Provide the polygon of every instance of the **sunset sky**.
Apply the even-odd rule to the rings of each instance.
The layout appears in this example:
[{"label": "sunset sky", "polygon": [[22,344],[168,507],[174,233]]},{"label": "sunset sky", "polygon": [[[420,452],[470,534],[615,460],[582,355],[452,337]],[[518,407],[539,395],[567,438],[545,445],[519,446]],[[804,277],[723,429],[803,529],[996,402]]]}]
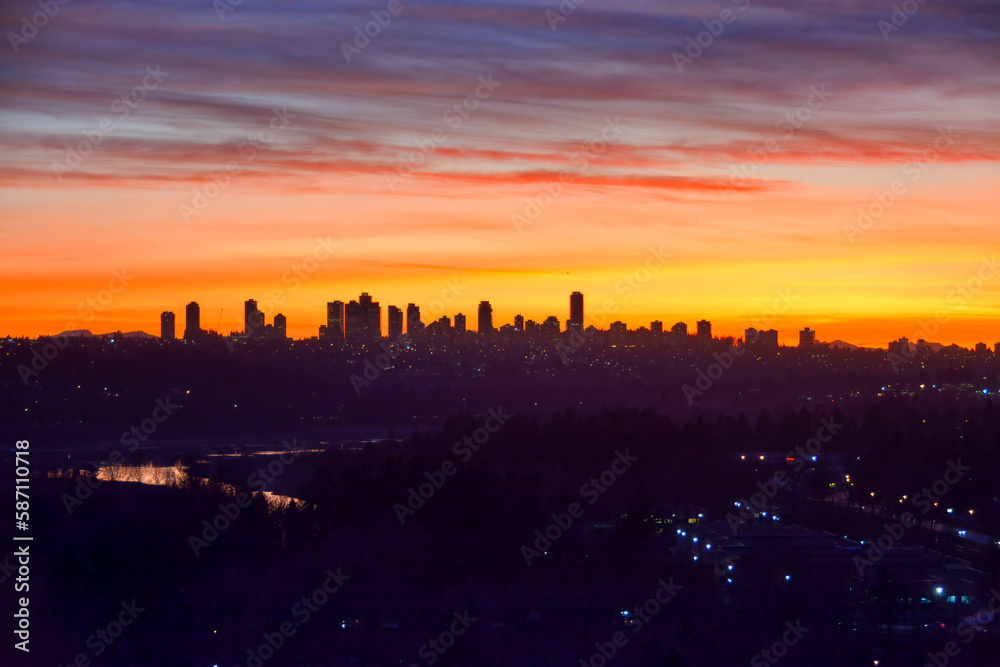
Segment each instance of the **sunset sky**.
[{"label": "sunset sky", "polygon": [[450,302],[434,315],[465,313],[473,327],[478,301],[492,301],[495,324],[567,315],[570,291],[584,292],[588,319],[607,303],[631,327],[711,319],[715,335],[735,335],[774,307],[782,344],[796,344],[798,329],[811,325],[820,338],[882,347],[902,335],[964,345],[1000,340],[1000,5],[991,0],[928,1],[904,21],[890,1],[728,0],[677,2],[587,0],[571,13],[572,3],[475,1],[263,2],[70,1],[34,32],[22,20],[40,11],[34,2],[3,3],[0,71],[0,335],[37,336],[71,328],[158,332],[160,311],[175,311],[180,333],[187,301],[200,302],[204,327],[241,330],[244,299],[257,298],[268,318],[283,312],[293,337],[315,336],[328,300],[350,300],[367,290],[382,306],[420,304],[426,321],[443,292]]}]

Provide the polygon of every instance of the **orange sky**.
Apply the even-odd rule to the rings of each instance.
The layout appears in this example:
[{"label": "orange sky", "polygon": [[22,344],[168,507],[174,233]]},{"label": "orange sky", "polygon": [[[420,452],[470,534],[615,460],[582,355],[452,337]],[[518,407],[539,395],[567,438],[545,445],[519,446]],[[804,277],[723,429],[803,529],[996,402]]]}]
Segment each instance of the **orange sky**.
[{"label": "orange sky", "polygon": [[[328,300],[350,300],[367,291],[385,307],[418,303],[426,323],[448,280],[463,287],[438,315],[464,312],[473,326],[479,300],[492,301],[495,323],[568,316],[568,293],[584,291],[588,321],[607,303],[631,327],[710,319],[716,335],[736,335],[768,314],[780,292],[791,295],[770,323],[787,345],[808,325],[823,339],[881,347],[901,335],[969,346],[1000,341],[1000,270],[992,263],[1000,246],[998,83],[993,36],[965,31],[974,15],[923,7],[931,22],[883,41],[864,2],[806,11],[784,2],[762,3],[681,73],[670,56],[709,14],[695,2],[671,8],[636,1],[624,9],[598,2],[551,31],[540,8],[518,7],[501,16],[478,4],[428,4],[407,9],[410,29],[389,30],[348,64],[334,46],[351,32],[356,15],[313,7],[262,22],[267,9],[244,6],[220,24],[211,11],[162,14],[164,7],[67,10],[18,53],[3,60],[0,103],[4,148],[0,160],[0,335],[35,336],[75,328],[159,332],[159,312],[173,310],[180,332],[186,302],[200,302],[203,327],[242,330],[243,300],[256,298],[269,318],[283,312],[293,337],[316,336]],[[69,152],[103,126],[105,136],[73,167]],[[321,238],[338,244],[311,272],[302,268]],[[670,256],[644,277],[652,249]],[[228,167],[231,175],[217,194],[210,183]],[[20,21],[15,10],[3,15],[4,28]],[[132,275],[119,290],[112,271]],[[87,37],[98,24],[104,32],[100,44]],[[251,157],[246,140],[259,140]]]}]

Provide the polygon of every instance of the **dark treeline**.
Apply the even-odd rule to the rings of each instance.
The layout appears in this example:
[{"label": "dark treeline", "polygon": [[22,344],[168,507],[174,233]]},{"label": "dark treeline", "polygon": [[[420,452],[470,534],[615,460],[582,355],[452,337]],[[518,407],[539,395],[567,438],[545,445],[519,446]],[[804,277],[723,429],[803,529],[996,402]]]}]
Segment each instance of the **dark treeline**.
[{"label": "dark treeline", "polygon": [[390,359],[383,344],[352,346],[315,340],[234,342],[212,337],[197,342],[148,340],[13,339],[0,342],[0,436],[21,438],[41,435],[68,444],[118,441],[123,433],[149,416],[159,400],[180,406],[157,426],[156,439],[320,432],[333,426],[438,426],[446,417],[463,411],[478,413],[500,406],[520,414],[549,414],[571,408],[593,413],[603,408],[648,409],[684,422],[699,413],[755,414],[764,407],[780,412],[787,408],[833,405],[846,412],[862,410],[878,395],[935,395],[945,404],[986,390],[994,394],[1000,389],[1000,358],[951,348],[907,358],[880,350],[747,348],[734,356],[728,340],[717,340],[678,345],[661,340],[641,339],[628,345],[596,339],[574,347],[569,340],[417,339]]},{"label": "dark treeline", "polygon": [[[858,501],[874,491],[887,502],[931,483],[959,456],[974,472],[948,493],[949,504],[977,510],[969,527],[996,533],[1000,412],[992,402],[943,403],[919,397],[882,400],[857,414],[802,409],[741,415],[701,415],[683,422],[646,410],[561,411],[549,417],[463,413],[404,442],[305,456],[290,464],[274,488],[305,501],[280,508],[257,493],[229,522],[217,518],[238,499],[215,483],[154,487],[125,482],[105,482],[68,514],[65,494],[73,494],[80,479],[35,479],[32,488],[36,532],[33,589],[39,655],[49,664],[69,664],[80,651],[99,664],[247,664],[248,655],[287,621],[301,623],[266,665],[341,665],[430,664],[421,648],[447,630],[457,611],[478,619],[436,663],[445,665],[578,664],[618,630],[633,636],[620,613],[654,596],[661,578],[684,587],[614,658],[615,665],[742,665],[781,636],[787,621],[801,620],[810,633],[783,661],[790,665],[861,664],[877,651],[890,664],[919,664],[923,654],[944,644],[944,635],[890,637],[876,629],[886,600],[868,592],[846,594],[837,571],[783,561],[780,553],[750,558],[740,565],[752,574],[740,594],[755,602],[751,609],[723,601],[710,571],[670,552],[676,535],[650,519],[675,516],[682,522],[702,511],[715,520],[787,462],[745,463],[738,454],[791,451],[815,437],[825,423],[838,427],[819,452],[817,465],[778,498],[788,521],[816,519],[796,502],[823,495],[833,477],[849,471]],[[87,641],[134,599],[145,611],[97,658],[99,640]],[[297,603],[339,568],[350,579],[305,621]],[[576,501],[582,515],[532,555],[538,536]],[[229,463],[222,480],[249,494],[244,481],[265,459]],[[998,647],[990,636],[964,648],[962,664],[973,664]],[[612,484],[593,485],[625,451],[635,462],[615,473]],[[772,576],[779,566],[795,573],[796,588],[782,587]],[[857,528],[875,538],[881,522]],[[996,558],[985,574],[995,583]],[[213,533],[204,522],[229,525]]]}]

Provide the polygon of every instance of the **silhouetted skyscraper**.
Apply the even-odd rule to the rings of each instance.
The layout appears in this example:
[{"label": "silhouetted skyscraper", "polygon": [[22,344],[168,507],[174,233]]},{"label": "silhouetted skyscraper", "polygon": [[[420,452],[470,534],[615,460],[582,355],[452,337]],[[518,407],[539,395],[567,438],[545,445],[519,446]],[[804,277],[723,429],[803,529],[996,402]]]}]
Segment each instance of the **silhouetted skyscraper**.
[{"label": "silhouetted skyscraper", "polygon": [[678,322],[671,328],[671,332],[675,337],[680,338],[686,338],[688,335],[688,329],[686,323],[682,322]]},{"label": "silhouetted skyscraper", "polygon": [[164,311],[161,315],[161,339],[166,340],[173,340],[176,338],[175,329],[175,314],[170,311]]},{"label": "silhouetted skyscraper", "polygon": [[287,322],[285,316],[279,313],[275,315],[273,329],[275,338],[282,339],[287,338]]},{"label": "silhouetted skyscraper", "polygon": [[345,306],[344,302],[338,300],[327,303],[327,324],[326,333],[327,337],[342,340],[345,334]]},{"label": "silhouetted skyscraper", "polygon": [[403,311],[399,308],[393,305],[389,305],[387,318],[388,320],[388,336],[391,341],[397,340],[403,333]]},{"label": "silhouetted skyscraper", "polygon": [[358,301],[351,300],[345,307],[345,337],[355,343],[367,343],[381,337],[381,308],[378,302],[373,301],[369,293],[365,292],[360,295]]},{"label": "silhouetted skyscraper", "polygon": [[408,334],[413,334],[419,332],[424,328],[420,318],[420,307],[413,303],[408,303],[406,311],[406,330]]},{"label": "silhouetted skyscraper", "polygon": [[494,332],[494,329],[492,319],[492,308],[489,301],[481,301],[478,308],[478,332],[481,334]]},{"label": "silhouetted skyscraper", "polygon": [[364,326],[364,336],[367,343],[381,337],[381,308],[378,302],[373,301],[367,292],[363,292],[359,298],[362,307],[362,311]]},{"label": "silhouetted skyscraper", "polygon": [[650,330],[652,334],[657,336],[662,335],[663,331],[663,325],[662,321],[655,320],[651,322],[650,326]]},{"label": "silhouetted skyscraper", "polygon": [[200,308],[198,303],[192,301],[186,307],[186,320],[184,338],[186,340],[193,340],[199,338],[201,333],[200,318]]},{"label": "silhouetted skyscraper", "polygon": [[524,318],[521,314],[516,314],[514,320],[514,327],[516,331],[520,332],[524,332]]},{"label": "silhouetted skyscraper", "polygon": [[463,313],[459,313],[455,315],[454,322],[454,329],[459,333],[466,333],[466,317]]},{"label": "silhouetted skyscraper", "polygon": [[623,342],[627,333],[627,326],[622,321],[618,321],[611,323],[609,330],[609,336],[611,343]]},{"label": "silhouetted skyscraper", "polygon": [[258,335],[263,332],[258,331],[261,321],[258,316],[259,311],[257,306],[257,302],[253,299],[250,299],[245,302],[245,323],[244,332],[247,337],[253,337],[255,334]]},{"label": "silhouetted skyscraper", "polygon": [[712,340],[711,322],[706,320],[699,320],[697,323],[697,331],[696,335],[699,340]]},{"label": "silhouetted skyscraper", "polygon": [[363,337],[363,329],[364,319],[361,304],[356,300],[352,300],[345,305],[345,338],[350,341],[355,342],[360,341]]},{"label": "silhouetted skyscraper", "polygon": [[584,298],[582,292],[572,292],[570,296],[570,315],[567,328],[574,328],[582,332],[584,315]]},{"label": "silhouetted skyscraper", "polygon": [[813,345],[815,342],[815,336],[816,332],[808,327],[804,328],[806,329],[800,331],[799,347],[804,347]]}]

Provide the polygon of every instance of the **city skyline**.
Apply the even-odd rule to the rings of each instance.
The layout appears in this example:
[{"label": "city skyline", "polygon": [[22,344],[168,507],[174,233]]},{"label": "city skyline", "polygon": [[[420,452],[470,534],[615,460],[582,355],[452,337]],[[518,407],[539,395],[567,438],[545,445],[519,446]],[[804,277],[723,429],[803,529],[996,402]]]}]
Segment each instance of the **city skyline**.
[{"label": "city skyline", "polygon": [[[609,314],[608,301],[598,306],[596,318],[589,316],[585,306],[585,296],[580,290],[570,293],[566,319],[552,313],[537,319],[519,312],[506,322],[494,321],[494,304],[488,300],[481,300],[476,307],[475,317],[478,327],[469,331],[495,333],[503,329],[525,332],[527,324],[539,327],[551,321],[559,322],[559,333],[570,333],[576,322],[582,321],[582,331],[592,327],[600,331],[614,332],[614,325],[624,326],[624,330],[632,332],[645,330],[655,335],[687,335],[694,339],[708,340],[729,338],[746,341],[752,338],[768,344],[801,347],[818,343],[847,342],[839,338],[817,339],[817,331],[807,325],[795,331],[786,331],[784,337],[775,323],[780,320],[781,308],[772,308],[753,320],[748,320],[738,333],[713,332],[713,320],[699,319],[694,324],[694,334],[689,334],[688,322],[681,320],[671,324],[658,319],[634,326]],[[371,336],[392,339],[421,332],[430,324],[444,322],[445,326],[465,332],[467,314],[457,310],[443,311],[443,301],[437,301],[432,308],[436,316],[426,321],[422,318],[419,304],[408,302],[404,310],[393,304],[388,304],[384,316],[379,302],[363,291],[358,299],[347,302],[337,300],[326,303],[326,322],[316,326],[316,333],[287,337],[293,339],[321,339],[362,341]],[[251,298],[244,301],[244,328],[225,331],[202,327],[200,303],[193,301],[186,305],[183,334],[175,335],[176,312],[164,310],[160,316],[160,337],[190,339],[210,331],[226,336],[231,335],[286,338],[287,318],[281,313],[274,313],[272,325],[266,323],[267,316],[258,306],[257,300]],[[880,344],[857,346],[865,348],[891,350],[893,344],[905,339],[914,344],[920,341],[980,350],[984,345],[991,350],[1000,349],[1000,342],[988,343],[986,338],[969,345],[934,337],[941,331],[941,324],[931,318],[920,322],[912,334],[900,334]],[[194,323],[199,332],[193,336],[190,321]],[[1000,329],[996,329],[996,338],[1000,339]],[[366,308],[373,309],[366,316]]]},{"label": "city skyline", "polygon": [[[13,336],[58,333],[123,270],[130,279],[92,319],[94,329],[146,329],[174,294],[189,294],[204,305],[207,322],[250,295],[284,291],[293,336],[315,326],[314,308],[330,291],[378,293],[385,303],[431,302],[445,280],[458,280],[495,302],[497,322],[523,312],[561,312],[565,293],[578,289],[597,298],[616,298],[617,282],[655,263],[649,279],[622,308],[622,320],[634,326],[656,319],[694,320],[709,313],[717,329],[732,331],[767,307],[777,289],[792,289],[799,299],[783,332],[811,325],[856,345],[887,340],[948,308],[942,336],[969,345],[987,337],[1000,312],[1000,280],[977,275],[1000,242],[993,185],[1000,153],[995,117],[995,15],[978,3],[924,4],[900,26],[890,21],[893,9],[851,0],[845,4],[725,3],[737,18],[717,36],[706,31],[721,10],[701,3],[589,3],[564,16],[554,2],[497,9],[478,3],[408,5],[362,50],[352,42],[371,14],[350,7],[301,4],[275,21],[268,8],[244,3],[221,15],[209,4],[177,13],[172,6],[107,3],[99,15],[69,5],[10,56],[0,111],[10,129],[0,159],[4,205],[0,234],[3,328]],[[956,309],[956,290],[980,284]],[[248,67],[263,47],[268,66]],[[69,77],[61,62],[87,63]],[[104,40],[96,49],[91,34],[98,24]]]}]

